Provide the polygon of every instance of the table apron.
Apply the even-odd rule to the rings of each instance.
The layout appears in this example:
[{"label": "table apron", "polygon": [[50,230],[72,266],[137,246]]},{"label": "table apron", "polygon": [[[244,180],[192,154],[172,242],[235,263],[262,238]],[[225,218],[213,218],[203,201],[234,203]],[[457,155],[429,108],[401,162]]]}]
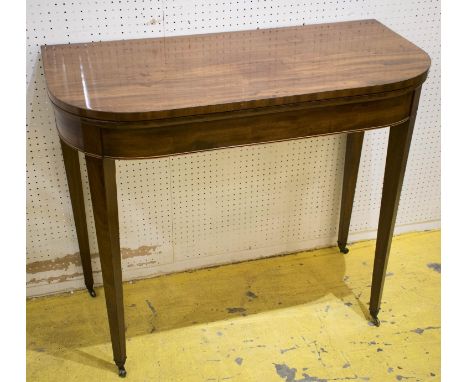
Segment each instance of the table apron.
[{"label": "table apron", "polygon": [[340,104],[312,104],[308,107],[277,108],[271,112],[231,113],[220,117],[205,115],[197,117],[164,121],[159,120],[106,125],[104,121],[95,121],[70,115],[56,108],[56,120],[59,133],[64,141],[81,151],[94,156],[121,159],[131,159],[150,158],[229,147],[255,144],[379,128],[395,125],[405,122],[409,118],[413,93],[409,91],[396,96],[373,100],[366,99]]}]

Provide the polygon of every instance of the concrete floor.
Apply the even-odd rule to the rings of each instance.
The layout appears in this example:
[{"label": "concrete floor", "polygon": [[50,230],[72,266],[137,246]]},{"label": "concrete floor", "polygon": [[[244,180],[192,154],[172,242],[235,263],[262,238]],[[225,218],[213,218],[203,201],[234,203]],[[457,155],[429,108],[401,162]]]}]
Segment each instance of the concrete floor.
[{"label": "concrete floor", "polygon": [[[351,246],[349,254],[343,255],[335,248],[331,248],[148,279],[124,285],[127,329],[127,381],[229,381],[316,382],[349,380],[364,381],[440,381],[440,231],[401,235],[394,238],[380,316],[382,327],[376,328],[366,321],[375,241],[361,242]],[[97,298],[91,299],[86,292],[33,299],[27,302],[27,381],[118,381],[117,370],[113,363],[102,288],[97,288]]]}]

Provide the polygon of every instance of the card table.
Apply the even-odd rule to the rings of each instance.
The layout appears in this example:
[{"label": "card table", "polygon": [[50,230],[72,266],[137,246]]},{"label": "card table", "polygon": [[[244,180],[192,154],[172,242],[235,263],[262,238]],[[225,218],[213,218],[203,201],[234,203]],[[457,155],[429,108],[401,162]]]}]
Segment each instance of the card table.
[{"label": "card table", "polygon": [[338,239],[338,248],[345,254],[364,133],[368,129],[390,128],[371,288],[370,316],[377,327],[380,323],[378,315],[397,211],[421,90],[430,66],[430,58],[425,52],[376,20],[355,21],[303,26],[184,36],[42,46],[41,51],[49,98],[53,105],[58,133],[60,137],[86,287],[91,295],[95,296],[78,153],[84,152],[88,174],[114,359],[121,377],[125,376],[126,350],[115,160],[156,158],[192,152],[342,133],[347,137]]}]

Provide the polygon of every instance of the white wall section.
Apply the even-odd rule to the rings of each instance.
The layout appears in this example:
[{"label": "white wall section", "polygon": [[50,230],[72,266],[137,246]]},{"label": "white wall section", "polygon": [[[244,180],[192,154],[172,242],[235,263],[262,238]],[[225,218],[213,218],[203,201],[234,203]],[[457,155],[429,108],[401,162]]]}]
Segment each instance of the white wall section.
[{"label": "white wall section", "polygon": [[[211,1],[205,0],[143,1],[66,1],[27,0],[27,178],[28,186],[27,209],[27,269],[28,295],[44,294],[84,287],[76,237],[60,146],[51,105],[47,97],[39,46],[46,44],[167,36],[376,18],[426,51],[431,56],[432,64],[428,79],[424,85],[399,210],[396,232],[439,228],[440,221],[440,1],[372,0],[314,1]],[[345,136],[338,135],[199,153],[154,160],[118,161],[117,168],[123,273],[125,280],[198,267],[268,256],[321,246],[336,245],[345,144]],[[377,226],[388,133],[388,129],[366,132],[351,225],[350,241],[375,238]],[[96,282],[100,281],[96,239],[85,169],[82,161],[91,245]]]}]

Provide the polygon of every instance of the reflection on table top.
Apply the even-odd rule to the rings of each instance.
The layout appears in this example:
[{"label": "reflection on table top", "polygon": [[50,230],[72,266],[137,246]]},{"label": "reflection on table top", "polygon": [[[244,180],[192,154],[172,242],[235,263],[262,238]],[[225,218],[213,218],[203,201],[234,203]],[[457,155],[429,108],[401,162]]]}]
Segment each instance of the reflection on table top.
[{"label": "reflection on table top", "polygon": [[56,105],[72,113],[88,117],[113,120],[132,120],[157,118],[242,109],[395,90],[422,82],[430,64],[428,54],[375,20],[357,21],[260,30],[146,39],[44,46],[42,52],[49,94]]}]

